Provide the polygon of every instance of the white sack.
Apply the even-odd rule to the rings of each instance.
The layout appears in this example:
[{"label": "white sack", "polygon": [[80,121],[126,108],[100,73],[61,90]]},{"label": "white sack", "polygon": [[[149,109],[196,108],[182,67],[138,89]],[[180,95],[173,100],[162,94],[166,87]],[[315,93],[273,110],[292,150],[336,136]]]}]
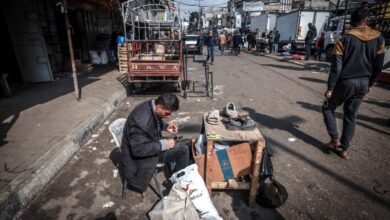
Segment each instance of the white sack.
[{"label": "white sack", "polygon": [[193,164],[181,170],[174,173],[170,179],[174,183],[178,183],[186,192],[190,198],[192,203],[201,215],[201,219],[208,220],[222,220],[217,211],[211,200],[211,199],[204,182],[198,171],[198,168],[196,164]]}]

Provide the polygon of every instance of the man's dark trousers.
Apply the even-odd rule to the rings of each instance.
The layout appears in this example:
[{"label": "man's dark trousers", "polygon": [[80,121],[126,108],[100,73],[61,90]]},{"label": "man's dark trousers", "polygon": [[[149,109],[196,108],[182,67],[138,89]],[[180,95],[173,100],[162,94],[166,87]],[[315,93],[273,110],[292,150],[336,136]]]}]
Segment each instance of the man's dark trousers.
[{"label": "man's dark trousers", "polygon": [[339,135],[337,131],[337,127],[335,115],[335,109],[344,103],[343,129],[342,134],[340,141],[342,146],[341,146],[345,151],[349,146],[350,142],[354,134],[355,126],[356,114],[364,96],[367,94],[368,90],[369,78],[356,78],[354,79],[347,79],[338,81],[330,99],[323,104],[322,110],[324,118],[328,133],[333,141],[337,139]]},{"label": "man's dark trousers", "polygon": [[176,142],[174,147],[170,150],[164,151],[160,153],[159,159],[159,163],[173,162],[173,160],[176,164],[175,165],[174,172],[176,172],[187,167],[190,163],[190,155],[189,157],[190,152],[189,147],[187,143],[182,141],[178,141],[180,142]]},{"label": "man's dark trousers", "polygon": [[207,57],[207,62],[210,58],[211,56],[211,63],[214,63],[214,47],[208,47],[207,50],[208,50]]},{"label": "man's dark trousers", "polygon": [[309,60],[310,59],[311,53],[311,44],[306,43],[305,45],[306,51],[306,58],[304,59]]}]

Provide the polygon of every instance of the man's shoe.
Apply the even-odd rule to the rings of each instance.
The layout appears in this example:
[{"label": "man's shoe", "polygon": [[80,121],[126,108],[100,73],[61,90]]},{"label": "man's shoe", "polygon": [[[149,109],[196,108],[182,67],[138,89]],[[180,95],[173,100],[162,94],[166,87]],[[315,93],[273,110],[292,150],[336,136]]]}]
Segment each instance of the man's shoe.
[{"label": "man's shoe", "polygon": [[325,143],[325,147],[331,148],[332,149],[336,149],[340,147],[341,145],[340,141],[337,139],[335,140],[333,140],[326,144]]},{"label": "man's shoe", "polygon": [[343,150],[339,152],[339,156],[343,158],[344,159],[349,159],[349,155],[347,151],[348,150]]}]

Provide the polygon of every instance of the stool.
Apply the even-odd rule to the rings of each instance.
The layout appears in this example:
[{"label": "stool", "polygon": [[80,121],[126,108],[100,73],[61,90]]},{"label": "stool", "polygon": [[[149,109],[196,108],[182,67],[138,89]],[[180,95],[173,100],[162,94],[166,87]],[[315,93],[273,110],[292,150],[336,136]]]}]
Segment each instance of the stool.
[{"label": "stool", "polygon": [[[160,188],[160,185],[157,179],[157,173],[163,168],[165,164],[161,163],[158,163],[156,167],[155,174],[154,172],[153,179],[156,186],[156,189],[158,193],[158,195],[161,199],[163,196],[163,195]],[[123,177],[122,197],[122,199],[125,199],[126,195],[127,187],[127,181],[125,177]],[[142,196],[144,199],[144,195],[142,191]]]},{"label": "stool", "polygon": [[157,173],[163,168],[165,164],[163,163],[158,163],[156,167],[156,169],[154,175],[153,174],[153,179],[155,183],[157,191],[159,193],[160,199],[161,197],[162,199],[163,195],[160,188],[160,184],[158,182],[157,177]]}]

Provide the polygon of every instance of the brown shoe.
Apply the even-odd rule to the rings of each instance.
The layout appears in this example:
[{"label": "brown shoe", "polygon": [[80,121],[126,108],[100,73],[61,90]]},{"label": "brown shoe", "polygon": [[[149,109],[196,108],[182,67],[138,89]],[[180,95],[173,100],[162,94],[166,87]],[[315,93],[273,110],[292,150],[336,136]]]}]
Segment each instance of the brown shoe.
[{"label": "brown shoe", "polygon": [[340,147],[341,145],[340,141],[337,139],[335,140],[333,140],[326,144],[325,143],[325,147],[331,148],[332,149],[336,149]]},{"label": "brown shoe", "polygon": [[347,151],[348,150],[343,150],[338,153],[340,157],[342,157],[344,159],[349,159],[349,155]]}]

